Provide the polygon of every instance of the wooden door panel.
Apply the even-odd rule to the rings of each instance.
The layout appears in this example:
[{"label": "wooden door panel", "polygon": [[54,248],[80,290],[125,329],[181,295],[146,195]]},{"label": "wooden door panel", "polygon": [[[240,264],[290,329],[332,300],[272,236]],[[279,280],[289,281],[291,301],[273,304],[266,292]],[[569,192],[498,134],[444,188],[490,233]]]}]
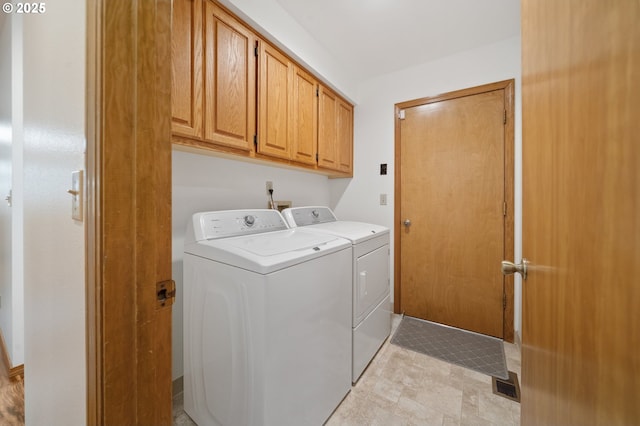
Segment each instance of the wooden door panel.
[{"label": "wooden door panel", "polygon": [[253,33],[211,1],[205,1],[205,87],[204,132],[205,140],[244,150],[251,150],[255,133],[255,57],[254,50],[257,39]]},{"label": "wooden door panel", "polygon": [[272,46],[263,41],[261,45],[259,99],[260,104],[259,117],[258,153],[286,159],[290,158],[290,113],[289,104],[290,100],[293,65],[288,58]]},{"label": "wooden door panel", "polygon": [[184,136],[198,138],[203,136],[203,85],[202,62],[202,0],[181,0],[174,2],[173,9],[171,49],[172,53],[172,82],[171,86],[172,92],[172,129],[173,133]]},{"label": "wooden door panel", "polygon": [[317,110],[318,106],[317,93],[318,85],[316,80],[309,74],[295,66],[293,79],[292,114],[292,146],[293,160],[308,164],[316,164],[317,143],[318,131],[318,117]]},{"label": "wooden door panel", "polygon": [[637,315],[640,302],[640,224],[638,213],[640,194],[640,146],[638,142],[640,109],[640,6],[639,2],[562,1],[522,1],[523,81],[523,255],[532,262],[528,279],[523,285],[522,424],[640,424],[640,362],[640,322]]},{"label": "wooden door panel", "polygon": [[401,121],[401,220],[409,219],[412,224],[400,231],[401,271],[402,282],[401,305],[406,314],[498,337],[503,337],[503,279],[498,267],[504,255],[505,221],[503,208],[505,201],[505,173],[504,90],[495,90],[404,109],[405,119]]},{"label": "wooden door panel", "polygon": [[336,143],[338,130],[336,117],[338,109],[338,99],[336,95],[322,86],[320,86],[319,95],[319,125],[318,148],[318,165],[322,167],[338,170],[337,149]]},{"label": "wooden door panel", "polygon": [[338,169],[348,173],[352,173],[353,130],[353,110],[352,106],[344,101],[339,100],[338,105],[337,141],[337,147]]}]

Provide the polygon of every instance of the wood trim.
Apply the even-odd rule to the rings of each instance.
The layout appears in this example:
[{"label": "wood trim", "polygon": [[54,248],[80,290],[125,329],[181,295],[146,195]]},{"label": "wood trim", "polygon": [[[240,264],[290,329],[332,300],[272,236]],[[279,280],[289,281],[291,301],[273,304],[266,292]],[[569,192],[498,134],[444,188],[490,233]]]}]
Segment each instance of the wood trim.
[{"label": "wood trim", "polygon": [[[514,145],[515,143],[515,110],[514,101],[515,97],[514,88],[515,81],[511,78],[504,87],[504,100],[506,115],[504,154],[505,156],[505,201],[507,205],[507,213],[505,218],[504,247],[504,255],[503,259],[517,261],[514,259],[515,229],[514,225],[515,219],[514,189],[515,171],[514,167],[515,159]],[[508,342],[514,343],[514,275],[508,275],[504,277],[504,292],[507,302],[503,312],[504,318],[503,339]]]},{"label": "wood trim", "polygon": [[85,245],[86,249],[85,260],[85,283],[87,380],[87,425],[94,426],[103,424],[103,399],[102,342],[103,338],[101,301],[102,285],[101,240],[100,221],[101,199],[99,195],[101,152],[101,139],[99,131],[101,116],[102,93],[101,89],[102,71],[102,58],[100,54],[102,42],[102,1],[88,1],[87,12],[86,117],[86,135],[87,139],[86,168]]},{"label": "wood trim", "polygon": [[9,369],[9,376],[10,380],[14,381],[18,381],[19,380],[24,379],[24,364],[20,364],[20,365],[13,367]]},{"label": "wood trim", "polygon": [[[514,79],[511,79],[488,84],[454,91],[395,104],[394,113],[395,163],[394,230],[394,313],[402,313],[401,299],[400,236],[401,228],[400,205],[402,189],[400,181],[401,161],[402,156],[401,147],[400,119],[399,114],[402,109],[497,90],[505,90],[505,106],[507,117],[507,122],[505,126],[505,201],[507,205],[507,215],[505,219],[505,250],[504,255],[506,259],[513,259],[514,253],[514,147],[515,140],[514,109]],[[514,342],[514,281],[513,276],[506,276],[504,282],[504,293],[506,297],[506,306],[503,312],[503,340],[510,342]]]},{"label": "wood trim", "polygon": [[6,367],[8,371],[8,375],[9,379],[14,381],[24,376],[24,363],[16,366],[12,366],[12,362],[9,355],[9,351],[7,349],[5,340],[1,328],[0,331],[0,357],[2,361]]},{"label": "wood trim", "polygon": [[[170,307],[155,311],[155,286],[158,281],[170,279],[170,226],[166,226],[171,214],[170,170],[170,72],[171,0],[153,0],[129,3],[96,0],[87,4],[87,166],[86,283],[87,335],[87,424],[171,424]],[[169,360],[169,364],[158,365],[158,359]]]}]

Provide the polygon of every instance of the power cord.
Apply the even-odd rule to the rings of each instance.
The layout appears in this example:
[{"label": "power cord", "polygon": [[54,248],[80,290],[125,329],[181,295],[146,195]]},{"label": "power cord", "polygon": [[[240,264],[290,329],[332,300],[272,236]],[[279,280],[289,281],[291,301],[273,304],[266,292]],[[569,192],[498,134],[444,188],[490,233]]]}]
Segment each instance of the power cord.
[{"label": "power cord", "polygon": [[274,200],[273,199],[273,189],[269,189],[268,192],[269,192],[270,200],[270,208],[272,209],[276,209]]}]

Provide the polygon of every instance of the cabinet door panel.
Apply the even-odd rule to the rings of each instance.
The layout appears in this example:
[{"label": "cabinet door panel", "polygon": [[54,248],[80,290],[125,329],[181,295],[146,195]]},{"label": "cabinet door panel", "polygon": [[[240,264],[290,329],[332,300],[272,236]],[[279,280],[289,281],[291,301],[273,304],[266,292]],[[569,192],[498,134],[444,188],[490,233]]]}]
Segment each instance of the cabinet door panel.
[{"label": "cabinet door panel", "polygon": [[338,124],[337,139],[338,161],[338,169],[348,173],[352,173],[353,132],[353,107],[340,99],[338,106]]},{"label": "cabinet door panel", "polygon": [[293,160],[308,164],[316,164],[318,120],[317,105],[318,105],[317,94],[317,82],[313,77],[295,66],[293,79],[292,116],[292,146]]},{"label": "cabinet door panel", "polygon": [[188,137],[202,137],[203,121],[203,85],[202,62],[202,0],[176,0],[173,5],[172,32],[172,133]]},{"label": "cabinet door panel", "polygon": [[259,101],[259,119],[258,152],[262,154],[288,159],[290,158],[290,111],[289,107],[291,90],[290,83],[292,79],[291,74],[293,66],[289,59],[266,42],[261,42]]},{"label": "cabinet door panel", "polygon": [[337,118],[338,98],[334,93],[321,86],[319,94],[319,124],[318,147],[318,165],[322,167],[337,170],[337,148],[336,144],[337,138]]},{"label": "cabinet door panel", "polygon": [[207,1],[205,11],[205,85],[204,132],[205,140],[244,150],[251,150],[255,131],[255,57],[254,50],[256,39],[254,34],[212,2]]}]

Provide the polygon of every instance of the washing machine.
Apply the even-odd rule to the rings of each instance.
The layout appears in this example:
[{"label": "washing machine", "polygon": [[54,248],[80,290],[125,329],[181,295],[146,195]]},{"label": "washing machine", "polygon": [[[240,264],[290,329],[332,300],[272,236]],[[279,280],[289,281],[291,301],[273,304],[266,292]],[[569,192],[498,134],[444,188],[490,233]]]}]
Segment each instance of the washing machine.
[{"label": "washing machine", "polygon": [[289,229],[281,214],[275,210],[235,210],[196,213],[188,224],[184,250],[184,409],[199,426],[284,425],[322,425],[351,389],[351,306],[352,246],[349,241],[329,234],[323,235],[302,229]]},{"label": "washing machine", "polygon": [[350,240],[353,246],[352,309],[352,382],[356,382],[389,335],[391,327],[390,284],[390,233],[388,228],[373,224],[349,221],[339,221],[329,207],[311,206],[285,209],[283,214],[289,225],[298,229],[306,229],[326,235],[338,236]]}]

